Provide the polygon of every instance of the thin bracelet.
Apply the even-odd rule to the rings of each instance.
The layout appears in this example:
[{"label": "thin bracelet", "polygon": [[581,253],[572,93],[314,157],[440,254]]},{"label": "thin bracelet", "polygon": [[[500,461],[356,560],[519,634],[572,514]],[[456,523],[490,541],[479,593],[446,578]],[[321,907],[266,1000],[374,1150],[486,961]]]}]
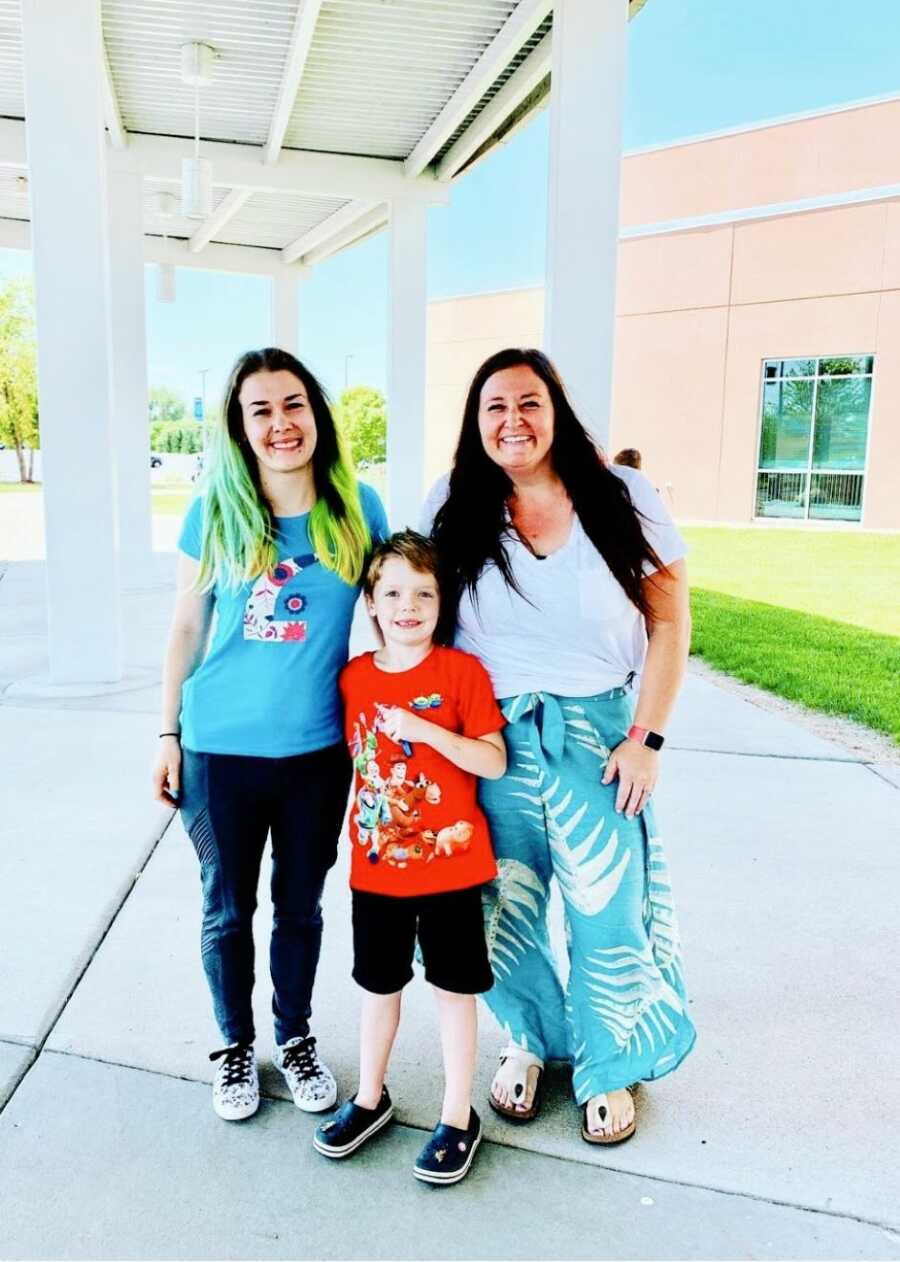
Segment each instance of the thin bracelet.
[{"label": "thin bracelet", "polygon": [[159,734],[159,738],[173,736],[180,739],[180,732],[164,732]]}]

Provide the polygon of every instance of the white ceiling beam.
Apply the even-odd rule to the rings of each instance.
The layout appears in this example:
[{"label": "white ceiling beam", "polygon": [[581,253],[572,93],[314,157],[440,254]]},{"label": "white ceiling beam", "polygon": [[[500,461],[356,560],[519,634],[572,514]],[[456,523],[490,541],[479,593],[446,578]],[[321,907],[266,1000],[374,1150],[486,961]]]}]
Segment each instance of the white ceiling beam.
[{"label": "white ceiling beam", "polygon": [[368,201],[355,200],[322,221],[285,247],[281,252],[283,263],[289,264],[306,255],[329,240],[333,236],[343,233],[373,209],[373,203]]},{"label": "white ceiling beam", "polygon": [[[420,199],[429,205],[447,205],[450,199],[450,189],[427,172],[415,181],[405,178],[402,161],[308,151],[284,151],[277,165],[265,166],[260,162],[260,146],[203,141],[201,154],[214,162],[214,185],[229,188],[242,187],[260,191],[376,201]],[[127,148],[110,152],[108,161],[113,168],[140,172],[146,178],[181,183],[181,158],[193,156],[193,141],[185,138],[130,134]],[[16,119],[0,119],[0,166],[28,169],[24,122]]]},{"label": "white ceiling beam", "polygon": [[248,188],[237,188],[231,190],[217,207],[195,231],[188,242],[190,251],[196,254],[208,246],[212,239],[241,209],[253,194],[253,190]]},{"label": "white ceiling beam", "polygon": [[147,263],[170,263],[177,267],[189,268],[245,274],[269,276],[284,273],[284,267],[278,250],[259,247],[238,246],[212,243],[199,253],[191,250],[188,241],[178,239],[144,236],[144,256]]},{"label": "white ceiling beam", "polygon": [[323,0],[300,0],[284,69],[264,151],[263,159],[268,165],[277,162],[299,89]]},{"label": "white ceiling beam", "polygon": [[[449,189],[427,173],[416,181],[405,178],[403,163],[395,160],[361,157],[313,151],[284,150],[277,164],[265,165],[260,162],[260,146],[204,141],[201,148],[202,155],[213,163],[214,185],[232,188],[242,187],[266,192],[337,197],[348,200],[422,200],[427,204],[444,205],[449,201]],[[132,134],[127,149],[110,153],[110,164],[123,169],[138,170],[147,178],[176,182],[181,181],[181,159],[193,155],[193,143],[190,139]],[[0,164],[7,161],[0,150]]]},{"label": "white ceiling beam", "polygon": [[438,180],[450,180],[513,113],[550,72],[552,63],[552,32],[548,32],[497,94],[447,152],[435,168]]},{"label": "white ceiling beam", "polygon": [[410,178],[419,177],[434,157],[444,146],[473,108],[551,12],[553,8],[553,0],[520,0],[515,10],[407,158],[405,164],[406,175]]},{"label": "white ceiling beam", "polygon": [[[259,191],[374,201],[420,199],[430,205],[447,205],[451,191],[428,171],[416,180],[406,179],[402,161],[352,156],[314,151],[284,150],[277,165],[265,166],[260,162],[260,146],[203,141],[201,154],[214,162],[214,185],[231,189],[241,187]],[[146,178],[181,184],[181,158],[193,156],[193,141],[186,138],[131,134],[126,148],[110,152],[109,165],[114,168],[139,172]],[[0,165],[28,169],[24,121],[0,118]]]},{"label": "white ceiling beam", "polygon": [[106,47],[104,42],[102,50],[102,66],[103,70],[101,87],[104,117],[113,148],[122,149],[128,145],[128,136],[123,124],[113,81]]},{"label": "white ceiling beam", "polygon": [[389,208],[386,203],[374,207],[340,232],[335,233],[329,238],[307,252],[301,259],[303,265],[310,267],[346,248],[373,232],[385,227],[389,220]]}]

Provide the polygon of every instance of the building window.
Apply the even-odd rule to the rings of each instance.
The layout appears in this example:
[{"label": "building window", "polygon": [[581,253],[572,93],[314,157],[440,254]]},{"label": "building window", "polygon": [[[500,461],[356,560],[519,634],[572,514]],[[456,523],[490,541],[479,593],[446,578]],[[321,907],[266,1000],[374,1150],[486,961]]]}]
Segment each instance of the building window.
[{"label": "building window", "polygon": [[873,355],[808,359],[768,360],[764,362],[756,508],[756,516],[860,521],[874,359]]}]

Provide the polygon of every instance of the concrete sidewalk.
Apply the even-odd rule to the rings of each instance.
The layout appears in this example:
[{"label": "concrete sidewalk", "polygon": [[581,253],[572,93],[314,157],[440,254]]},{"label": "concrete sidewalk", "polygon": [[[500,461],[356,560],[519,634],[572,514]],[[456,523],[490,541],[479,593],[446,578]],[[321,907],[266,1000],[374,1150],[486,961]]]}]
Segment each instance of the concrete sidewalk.
[{"label": "concrete sidewalk", "polygon": [[[409,1167],[440,1107],[440,1058],[434,1014],[420,979],[410,987],[390,1079],[401,1123],[357,1158],[336,1168],[311,1151],[312,1120],[290,1106],[280,1077],[265,1065],[266,1102],[254,1121],[227,1127],[209,1109],[207,1051],[217,1045],[199,960],[199,886],[194,855],[179,823],[149,800],[148,776],[157,727],[158,687],[137,676],[132,691],[52,703],[18,696],[16,683],[46,668],[42,566],[11,565],[0,583],[0,798],[0,947],[0,1257],[89,1257],[900,1258],[900,1086],[896,1073],[896,936],[886,902],[900,877],[900,774],[855,761],[844,749],[695,677],[688,681],[657,796],[676,886],[699,1046],[680,1072],[640,1093],[638,1138],[618,1150],[595,1150],[582,1143],[564,1072],[554,1066],[540,1120],[516,1129],[482,1109],[488,1138],[471,1177],[458,1188],[433,1190],[414,1183]],[[348,894],[343,860],[327,886],[325,942],[315,1001],[315,1031],[345,1093],[354,1089],[357,997],[349,976]],[[125,597],[128,667],[157,673],[171,605],[172,557],[161,557],[148,589]],[[500,1035],[484,1014],[477,1099],[483,1102]],[[269,981],[261,975],[257,997],[260,1057],[270,1056]],[[265,941],[269,910],[263,899],[257,933]]]}]

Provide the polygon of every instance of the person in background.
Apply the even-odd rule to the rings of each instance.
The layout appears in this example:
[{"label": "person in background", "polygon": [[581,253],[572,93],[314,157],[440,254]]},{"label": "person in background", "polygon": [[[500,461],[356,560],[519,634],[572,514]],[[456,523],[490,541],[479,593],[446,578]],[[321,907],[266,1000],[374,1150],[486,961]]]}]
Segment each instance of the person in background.
[{"label": "person in background", "polygon": [[[322,937],[321,897],[326,874],[334,862],[352,774],[343,739],[338,677],[347,660],[351,621],[371,547],[388,533],[384,511],[374,491],[358,482],[339,439],[326,396],[311,372],[287,351],[270,348],[241,355],[231,375],[201,497],[191,503],[181,532],[177,599],[164,665],[160,752],[152,775],[157,800],[178,807],[199,859],[203,898],[201,954],[224,1047],[209,1057],[217,1063],[212,1107],[226,1121],[250,1117],[258,1108],[259,1094],[252,998],[254,967],[253,919],[263,848],[271,832],[273,925],[270,948],[275,1034],[274,1060],[299,1108],[313,1112],[331,1108],[337,1096],[334,1077],[320,1059],[310,1029],[311,999]],[[217,625],[207,652],[207,642],[213,614]]]},{"label": "person in background", "polygon": [[635,448],[624,448],[617,453],[613,461],[614,465],[628,467],[638,470],[642,469],[642,459],[641,452]]}]

